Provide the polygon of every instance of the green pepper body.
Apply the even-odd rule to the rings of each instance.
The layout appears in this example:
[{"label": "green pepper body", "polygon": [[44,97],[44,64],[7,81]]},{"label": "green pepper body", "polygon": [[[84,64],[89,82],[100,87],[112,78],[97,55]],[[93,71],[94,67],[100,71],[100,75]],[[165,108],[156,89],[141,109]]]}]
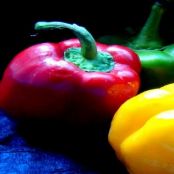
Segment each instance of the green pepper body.
[{"label": "green pepper body", "polygon": [[157,87],[155,86],[161,86],[170,83],[174,82],[174,44],[168,46],[163,49],[159,50],[138,50],[134,51],[139,55],[141,61],[142,67],[141,77],[143,86],[142,85],[142,89],[153,88]]},{"label": "green pepper body", "polygon": [[105,36],[100,38],[99,41],[104,43],[111,44],[116,44],[114,43],[126,45],[131,48],[137,53],[140,58],[141,63],[142,67],[141,80],[142,78],[142,90],[145,90],[162,86],[166,84],[174,82],[174,44],[168,45],[166,47],[166,43],[160,38],[159,33],[159,28],[161,19],[166,9],[164,5],[158,2],[155,2],[152,6],[151,12],[145,24],[141,30],[139,34],[134,37],[124,36],[121,40],[121,37],[111,36]]}]

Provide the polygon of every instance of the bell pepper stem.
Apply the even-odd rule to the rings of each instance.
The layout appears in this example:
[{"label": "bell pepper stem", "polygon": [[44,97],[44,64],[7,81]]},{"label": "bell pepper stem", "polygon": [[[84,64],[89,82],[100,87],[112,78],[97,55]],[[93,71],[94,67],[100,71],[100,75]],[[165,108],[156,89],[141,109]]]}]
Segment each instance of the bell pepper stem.
[{"label": "bell pepper stem", "polygon": [[78,38],[80,42],[81,46],[81,52],[82,56],[83,56],[88,59],[92,59],[96,57],[97,55],[97,50],[94,38],[93,37],[84,27],[79,26],[75,24],[70,24],[62,22],[37,22],[35,25],[35,30],[39,30],[54,29],[69,29],[73,31],[74,33]]},{"label": "bell pepper stem", "polygon": [[164,6],[158,2],[155,2],[152,7],[150,14],[145,24],[138,35],[137,36],[132,42],[133,47],[136,48],[143,49],[141,48],[148,49],[148,48],[151,49],[160,48],[162,45],[162,41],[159,36],[159,27],[162,16],[164,12]]}]

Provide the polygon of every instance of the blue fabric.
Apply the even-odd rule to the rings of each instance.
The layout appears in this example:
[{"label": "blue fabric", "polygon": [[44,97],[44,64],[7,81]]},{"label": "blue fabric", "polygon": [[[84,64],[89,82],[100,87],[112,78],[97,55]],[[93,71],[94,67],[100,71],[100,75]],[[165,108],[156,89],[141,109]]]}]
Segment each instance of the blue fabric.
[{"label": "blue fabric", "polygon": [[60,174],[115,174],[119,174],[126,173],[125,169],[119,162],[115,157],[115,155],[107,141],[107,135],[108,127],[102,130],[98,126],[97,131],[93,128],[97,125],[90,126],[87,128],[76,128],[69,125],[62,124],[52,123],[46,120],[44,121],[36,120],[15,121],[8,117],[4,112],[0,111],[0,174]]}]

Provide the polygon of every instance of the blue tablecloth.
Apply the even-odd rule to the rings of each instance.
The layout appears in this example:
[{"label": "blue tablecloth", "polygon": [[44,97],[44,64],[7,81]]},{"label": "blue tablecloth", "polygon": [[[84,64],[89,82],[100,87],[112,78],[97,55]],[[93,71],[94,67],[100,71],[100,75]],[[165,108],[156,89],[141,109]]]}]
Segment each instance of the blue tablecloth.
[{"label": "blue tablecloth", "polygon": [[115,155],[107,140],[107,135],[109,126],[91,125],[87,127],[83,127],[79,128],[68,125],[62,123],[50,122],[47,120],[31,120],[19,121],[13,120],[6,114],[2,111],[0,111],[0,174],[54,174],[117,174],[126,174],[126,171],[122,164],[117,160]]}]

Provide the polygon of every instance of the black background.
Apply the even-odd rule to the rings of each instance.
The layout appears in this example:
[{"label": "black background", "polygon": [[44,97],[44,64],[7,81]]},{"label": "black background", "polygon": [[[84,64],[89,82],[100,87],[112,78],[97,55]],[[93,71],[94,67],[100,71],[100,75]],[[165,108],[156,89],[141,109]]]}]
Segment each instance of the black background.
[{"label": "black background", "polygon": [[[134,31],[138,31],[145,21],[150,11],[151,7],[155,0],[130,0],[117,0],[115,1],[78,1],[25,1],[5,2],[1,7],[1,12],[0,16],[1,24],[1,32],[0,53],[1,73],[3,72],[6,66],[13,57],[13,56],[19,52],[23,49],[29,46],[38,42],[47,41],[58,41],[74,37],[72,33],[65,31],[61,31],[54,33],[47,33],[38,36],[34,30],[34,23],[40,20],[45,21],[62,21],[71,23],[75,23],[85,27],[91,32],[96,39],[104,35],[113,34],[117,34],[121,31],[125,30],[126,27],[130,27],[134,29]],[[168,38],[171,42],[173,41],[174,29],[173,25],[172,20],[174,16],[173,7],[172,3],[168,5],[168,9],[162,19],[161,24],[161,34]]]}]

